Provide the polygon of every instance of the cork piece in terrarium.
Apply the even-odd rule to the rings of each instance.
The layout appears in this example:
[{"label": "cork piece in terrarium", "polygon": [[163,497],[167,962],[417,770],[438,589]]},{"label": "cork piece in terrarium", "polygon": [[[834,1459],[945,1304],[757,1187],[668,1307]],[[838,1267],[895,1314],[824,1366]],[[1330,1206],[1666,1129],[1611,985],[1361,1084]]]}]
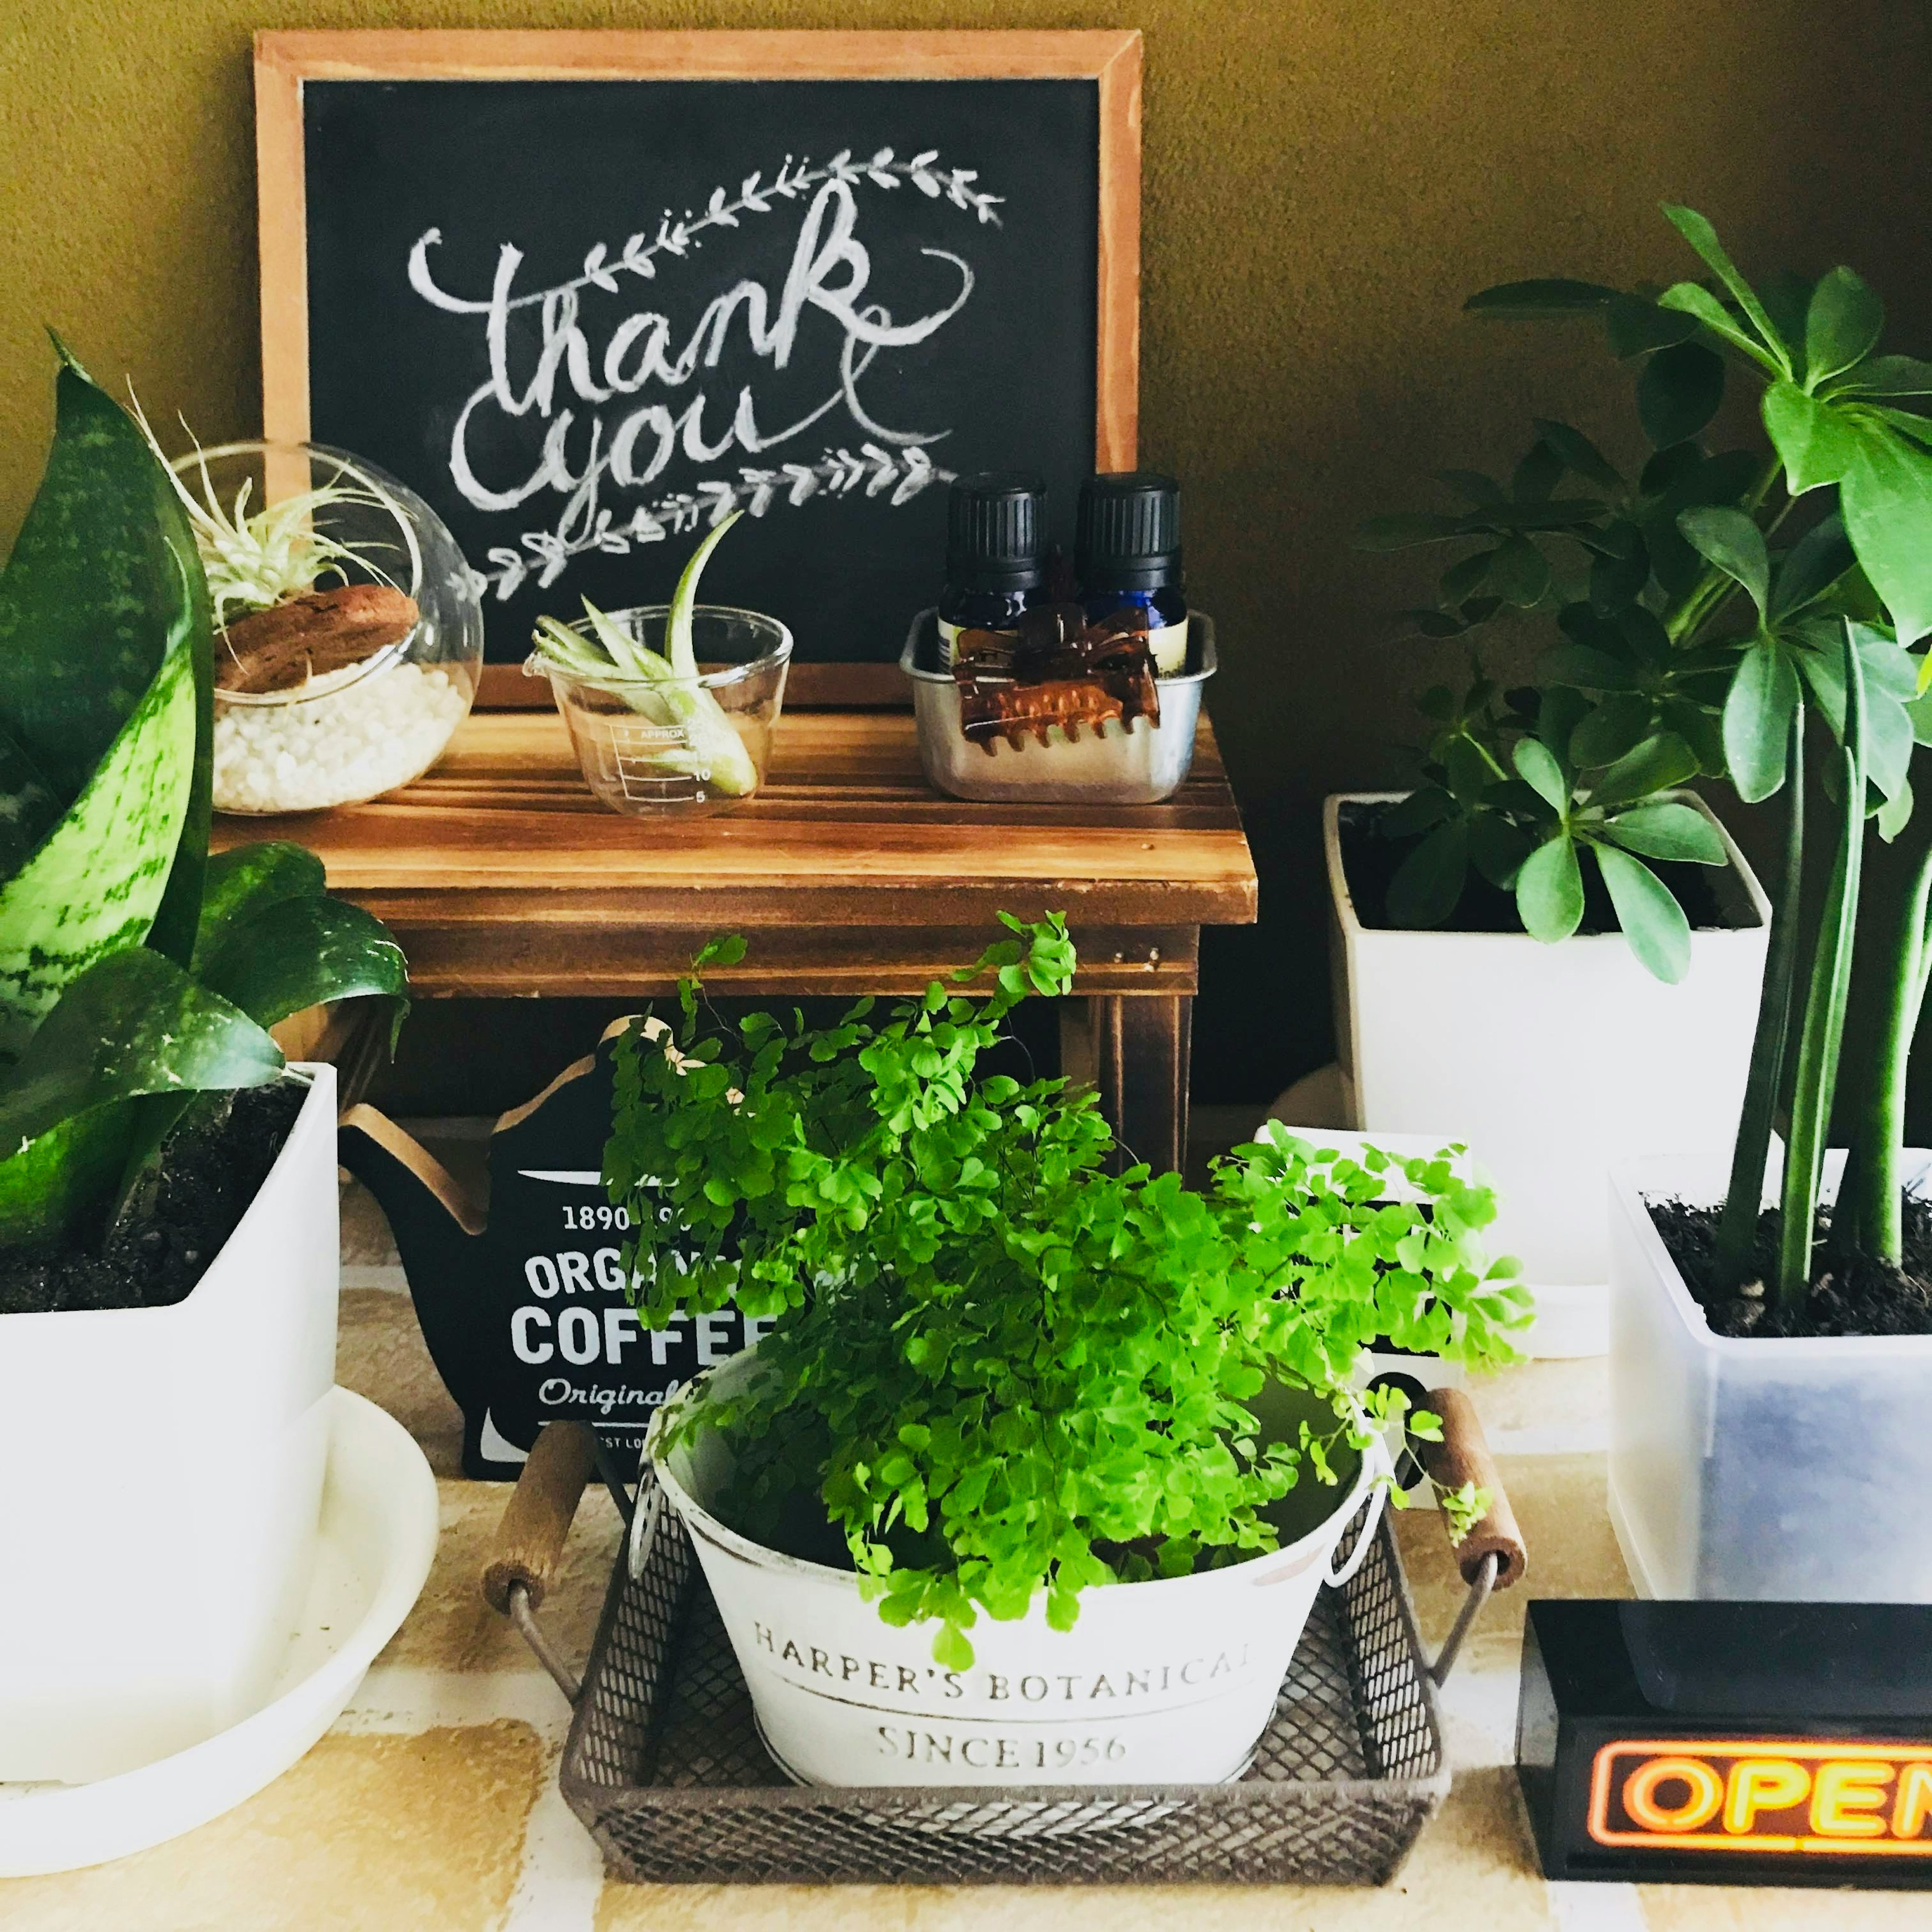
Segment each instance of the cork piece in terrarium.
[{"label": "cork piece in terrarium", "polygon": [[216,683],[223,690],[256,694],[284,692],[359,664],[406,639],[420,619],[415,600],[391,584],[349,584],[296,596],[268,608],[231,618],[218,636]]}]

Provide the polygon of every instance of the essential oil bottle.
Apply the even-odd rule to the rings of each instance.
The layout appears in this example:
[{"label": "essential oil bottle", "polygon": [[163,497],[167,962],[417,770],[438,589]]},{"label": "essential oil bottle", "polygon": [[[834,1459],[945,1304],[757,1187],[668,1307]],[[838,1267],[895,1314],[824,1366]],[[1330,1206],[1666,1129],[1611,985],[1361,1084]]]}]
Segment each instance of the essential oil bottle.
[{"label": "essential oil bottle", "polygon": [[955,641],[963,628],[1011,631],[1044,586],[1045,483],[1038,473],[998,471],[965,476],[952,482],[949,495],[946,579],[938,608],[940,664],[951,666]]},{"label": "essential oil bottle", "polygon": [[1125,610],[1135,614],[1146,629],[1157,675],[1174,676],[1186,669],[1188,615],[1182,586],[1179,483],[1172,477],[1152,471],[1104,473],[1090,478],[1082,486],[1076,518],[1076,567],[1088,622],[1096,624]]}]

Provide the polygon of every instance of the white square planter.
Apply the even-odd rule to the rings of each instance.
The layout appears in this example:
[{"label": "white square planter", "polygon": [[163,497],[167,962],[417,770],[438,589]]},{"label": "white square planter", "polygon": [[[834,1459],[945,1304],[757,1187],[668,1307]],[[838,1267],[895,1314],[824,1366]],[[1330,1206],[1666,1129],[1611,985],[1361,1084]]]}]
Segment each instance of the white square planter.
[{"label": "white square planter", "polygon": [[[1612,1180],[1612,1397],[1609,1489],[1611,1518],[1634,1582],[1650,1597],[1823,1601],[1932,1602],[1932,1540],[1925,1500],[1932,1492],[1932,1437],[1925,1417],[1932,1382],[1932,1336],[1766,1339],[1720,1337],[1710,1331],[1648,1214],[1646,1202],[1674,1199],[1707,1207],[1722,1201],[1728,1184],[1728,1156],[1648,1158],[1619,1168]],[[1915,1150],[1906,1161],[1906,1184],[1923,1192],[1932,1156]]]},{"label": "white square planter", "polygon": [[230,1239],[186,1300],[171,1307],[0,1316],[0,1538],[8,1580],[0,1592],[0,1780],[86,1780],[133,1768],[200,1742],[248,1714],[266,1695],[299,1611],[316,1546],[334,1366],[339,1257],[334,1069],[304,1066],[314,1083],[278,1160]]},{"label": "white square planter", "polygon": [[1354,1125],[1366,1132],[1412,1132],[1468,1144],[1498,1186],[1502,1210],[1493,1245],[1520,1258],[1537,1298],[1538,1323],[1522,1345],[1536,1354],[1600,1354],[1608,1344],[1606,1178],[1612,1163],[1660,1147],[1695,1150],[1729,1145],[1742,1104],[1769,928],[1769,902],[1726,832],[1694,794],[1680,795],[1717,825],[1731,862],[1717,881],[1727,928],[1693,931],[1691,969],[1679,986],[1664,985],[1636,962],[1621,933],[1580,935],[1552,946],[1522,934],[1372,928],[1358,920],[1345,874],[1340,836],[1340,806],[1394,800],[1397,794],[1348,794],[1324,801],[1324,832],[1331,902],[1331,966],[1340,1064]]}]

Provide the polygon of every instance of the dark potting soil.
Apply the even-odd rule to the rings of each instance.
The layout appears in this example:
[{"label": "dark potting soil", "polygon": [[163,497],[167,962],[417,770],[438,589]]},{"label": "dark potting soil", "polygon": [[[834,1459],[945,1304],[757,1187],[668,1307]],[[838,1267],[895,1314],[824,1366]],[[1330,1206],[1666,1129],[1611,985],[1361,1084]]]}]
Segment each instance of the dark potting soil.
[{"label": "dark potting soil", "polygon": [[[1338,825],[1345,873],[1357,917],[1364,926],[1377,929],[1400,929],[1387,910],[1387,894],[1396,874],[1421,837],[1394,838],[1383,835],[1380,822],[1390,808],[1386,802],[1350,802],[1340,806]],[[1514,894],[1494,886],[1471,865],[1462,898],[1444,929],[1471,932],[1522,933]],[[1723,929],[1733,924],[1724,914],[1712,880],[1718,869],[1687,863],[1646,860],[1675,896],[1694,929]],[[1579,932],[1592,935],[1621,930],[1615,911],[1598,868],[1587,862],[1582,866],[1586,907]]]},{"label": "dark potting soil", "polygon": [[[1932,1334],[1932,1204],[1908,1192],[1904,1206],[1904,1270],[1859,1256],[1841,1264],[1826,1253],[1819,1265],[1808,1302],[1797,1316],[1788,1321],[1769,1304],[1762,1285],[1774,1277],[1780,1221],[1777,1210],[1766,1208],[1759,1218],[1747,1286],[1758,1291],[1739,1295],[1716,1289],[1708,1278],[1720,1210],[1670,1202],[1651,1204],[1650,1216],[1713,1333],[1730,1337],[1810,1338],[1826,1336]],[[1816,1237],[1822,1243],[1829,1232],[1828,1214],[1819,1216]]]},{"label": "dark potting soil", "polygon": [[272,1168],[293,1126],[308,1089],[292,1081],[236,1092],[230,1105],[188,1118],[164,1147],[151,1212],[110,1234],[104,1246],[72,1242],[56,1249],[0,1258],[0,1314],[170,1306],[185,1300],[232,1233]]}]

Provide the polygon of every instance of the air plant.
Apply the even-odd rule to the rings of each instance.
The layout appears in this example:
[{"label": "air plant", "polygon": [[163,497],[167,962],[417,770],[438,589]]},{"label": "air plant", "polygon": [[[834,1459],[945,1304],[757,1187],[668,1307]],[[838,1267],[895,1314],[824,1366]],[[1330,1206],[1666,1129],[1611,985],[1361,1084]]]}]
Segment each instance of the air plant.
[{"label": "air plant", "polygon": [[704,682],[695,656],[692,626],[699,580],[709,557],[742,512],[725,518],[706,536],[687,563],[675,589],[667,617],[664,653],[652,650],[585,598],[584,625],[572,626],[548,616],[539,618],[533,636],[534,652],[526,668],[538,674],[551,672],[610,694],[634,712],[677,735],[650,754],[650,762],[667,773],[704,773],[718,792],[728,796],[746,796],[755,790],[758,776],[752,758],[721,704]]},{"label": "air plant", "polygon": [[[385,585],[393,582],[368,554],[378,545],[344,544],[320,527],[320,514],[353,506],[384,512],[401,528],[407,520],[390,496],[342,458],[328,480],[250,512],[255,478],[244,477],[230,505],[220,500],[207,466],[207,453],[190,433],[200,488],[194,490],[163,453],[136,400],[132,413],[165,470],[188,517],[209,587],[215,627],[224,630],[232,616],[268,609],[313,591],[332,575],[346,584],[351,565]],[[352,485],[340,480],[355,475]]]}]

